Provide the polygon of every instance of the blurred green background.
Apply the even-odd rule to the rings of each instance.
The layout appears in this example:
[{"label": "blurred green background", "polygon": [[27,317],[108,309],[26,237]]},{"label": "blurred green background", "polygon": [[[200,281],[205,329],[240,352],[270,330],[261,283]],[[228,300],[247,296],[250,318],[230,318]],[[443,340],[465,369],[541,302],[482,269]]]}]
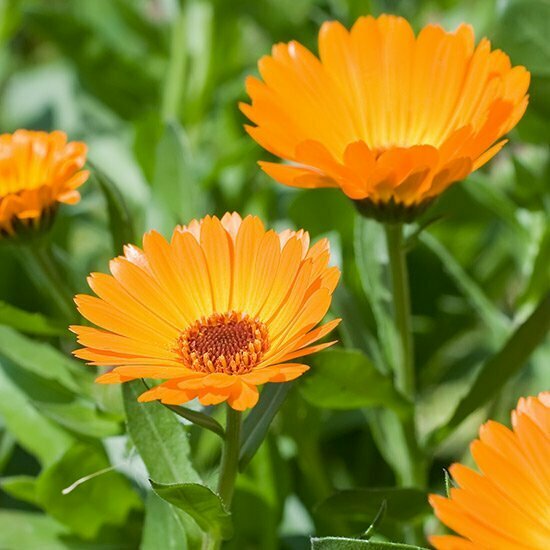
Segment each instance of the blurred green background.
[{"label": "blurred green background", "polygon": [[[103,172],[102,186],[94,176],[83,188],[83,200],[75,207],[62,207],[54,231],[55,252],[73,291],[86,291],[85,277],[91,270],[106,271],[108,260],[120,250],[117,237],[138,242],[146,229],[156,228],[169,235],[174,225],[201,215],[235,210],[260,215],[270,227],[304,227],[316,238],[327,235],[344,276],[334,301],[333,314],[344,318],[338,337],[346,347],[360,348],[383,373],[376,303],[387,306],[387,296],[373,291],[373,280],[384,283],[386,259],[377,225],[358,220],[348,199],[333,190],[302,191],[285,188],[269,180],[257,167],[257,160],[269,157],[245,133],[237,102],[245,100],[244,81],[275,42],[296,39],[314,50],[320,23],[335,18],[350,26],[359,15],[389,12],[406,16],[417,30],[427,22],[438,22],[450,30],[465,21],[532,72],[530,108],[502,153],[484,169],[448,191],[420,222],[438,220],[412,239],[409,258],[418,374],[420,386],[419,427],[426,442],[445,426],[462,397],[467,394],[482,364],[497,351],[549,291],[550,231],[548,226],[550,77],[550,2],[543,0],[188,0],[0,0],[0,131],[22,128],[66,131],[71,139],[89,144],[89,161]],[[8,248],[0,245],[0,548],[183,548],[194,539],[179,522],[162,525],[163,507],[147,493],[144,468],[125,432],[119,388],[94,387],[92,369],[85,370],[66,355],[75,344]],[[357,534],[366,528],[380,505],[375,499],[345,519],[316,506],[337,488],[393,486],[396,478],[390,432],[376,432],[374,419],[383,409],[332,410],[340,407],[299,381],[291,392],[264,445],[238,483],[234,514],[237,535],[227,548],[307,548],[309,534]],[[444,492],[443,468],[458,458],[468,460],[467,445],[488,416],[506,422],[517,398],[549,388],[550,344],[540,343],[527,364],[504,372],[485,388],[483,400],[450,437],[429,446],[431,490]],[[196,468],[207,480],[220,452],[215,437],[191,428],[189,441]],[[379,533],[398,541],[405,508],[412,510],[406,521],[429,514],[424,502],[413,502],[384,519]],[[116,227],[108,215],[118,189],[133,221]],[[59,491],[86,475],[112,466],[116,468],[81,485],[64,498]],[[385,405],[367,392],[364,404]]]}]

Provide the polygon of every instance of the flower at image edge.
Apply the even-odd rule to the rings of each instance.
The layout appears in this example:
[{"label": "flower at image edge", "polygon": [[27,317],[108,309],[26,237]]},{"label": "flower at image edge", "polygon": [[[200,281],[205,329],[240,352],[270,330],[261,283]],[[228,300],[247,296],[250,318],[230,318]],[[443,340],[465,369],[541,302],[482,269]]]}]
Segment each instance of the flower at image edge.
[{"label": "flower at image edge", "polygon": [[86,161],[87,146],[80,142],[68,142],[65,132],[57,131],[49,133],[39,131],[17,130],[14,134],[0,134],[0,238],[21,235],[46,227],[50,224],[59,203],[74,204],[80,200],[80,195],[77,190],[88,178],[89,172],[81,169]]},{"label": "flower at image edge", "polygon": [[141,395],[139,401],[159,400],[166,404],[182,404],[197,397],[204,406],[227,401],[236,411],[254,407],[258,399],[257,386],[269,382],[286,382],[302,375],[309,367],[294,360],[327,347],[333,342],[312,345],[335,327],[339,319],[316,328],[327,312],[339,277],[339,269],[329,266],[329,244],[325,238],[310,247],[308,232],[266,231],[260,219],[251,215],[243,219],[235,213],[206,218],[175,229],[169,243],[155,230],[144,234],[142,250],[132,245],[125,247],[124,255],[110,261],[111,275],[93,273],[88,280],[97,297],[80,295],[75,298],[80,313],[100,328],[79,326],[71,327],[83,347],[74,354],[96,366],[113,366],[113,370],[99,377],[97,381],[103,383],[118,383],[140,378],[161,379],[166,381]]},{"label": "flower at image edge", "polygon": [[512,430],[494,421],[489,421],[481,427],[479,437],[471,446],[471,453],[481,473],[457,463],[450,468],[450,472],[458,487],[451,489],[449,499],[431,494],[430,502],[438,518],[460,536],[434,536],[429,539],[437,550],[523,550],[547,550],[550,546],[550,392],[545,392],[536,397],[521,398],[512,414]]},{"label": "flower at image edge", "polygon": [[499,139],[515,126],[525,112],[530,75],[523,66],[512,67],[508,56],[499,50],[491,50],[490,42],[485,38],[475,47],[473,28],[462,23],[455,32],[447,32],[437,25],[426,25],[416,37],[408,21],[399,16],[360,17],[349,31],[338,22],[325,22],[319,32],[319,58],[297,42],[279,43],[259,61],[260,78],[248,77],[246,85],[252,104],[241,104],[242,111],[256,126],[246,126],[249,133],[262,147],[290,164],[260,162],[264,171],[283,184],[304,188],[337,187],[357,203],[359,209],[376,213],[394,210],[397,218],[426,206],[454,182],[461,180],[492,158],[506,142]]}]

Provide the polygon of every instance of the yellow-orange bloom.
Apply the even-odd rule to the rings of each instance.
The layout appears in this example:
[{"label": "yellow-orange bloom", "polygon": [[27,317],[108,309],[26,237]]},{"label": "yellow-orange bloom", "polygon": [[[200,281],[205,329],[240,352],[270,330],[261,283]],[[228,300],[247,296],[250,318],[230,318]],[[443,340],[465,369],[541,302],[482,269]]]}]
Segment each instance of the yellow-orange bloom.
[{"label": "yellow-orange bloom", "polygon": [[11,236],[20,230],[34,229],[51,221],[53,213],[59,203],[75,204],[81,197],[77,190],[87,179],[90,172],[80,169],[85,165],[87,149],[85,144],[80,142],[67,142],[66,133],[59,131],[48,133],[39,131],[17,130],[14,134],[0,134],[0,236]]},{"label": "yellow-orange bloom", "polygon": [[141,395],[140,401],[160,400],[166,404],[181,404],[197,397],[204,406],[227,401],[236,411],[255,406],[258,398],[257,386],[269,382],[285,382],[298,377],[309,368],[305,365],[291,361],[329,346],[333,342],[313,345],[337,325],[338,319],[315,329],[327,312],[340,270],[329,266],[329,243],[324,238],[310,248],[308,232],[266,231],[259,218],[250,216],[243,219],[234,212],[221,218],[207,217],[175,229],[169,243],[156,231],[145,233],[142,250],[132,245],[125,247],[125,255],[112,260],[110,267],[112,276],[95,272],[87,280],[98,297],[79,295],[76,300],[80,314],[102,329],[81,326],[71,327],[84,347],[74,353],[94,365],[114,366],[114,370],[97,378],[100,383],[118,383],[142,377],[167,380]]},{"label": "yellow-orange bloom", "polygon": [[449,499],[434,495],[430,496],[430,502],[440,520],[461,536],[433,536],[430,540],[437,550],[547,550],[550,546],[550,391],[535,397],[521,398],[516,409],[512,414],[513,431],[494,421],[488,422],[480,428],[480,438],[472,443],[471,452],[481,472],[476,472],[460,464],[454,464],[449,471],[460,488],[451,489]]},{"label": "yellow-orange bloom", "polygon": [[508,56],[499,50],[491,51],[489,40],[483,39],[475,48],[473,28],[464,24],[450,34],[437,25],[427,25],[416,37],[408,22],[400,17],[383,15],[377,18],[361,17],[348,32],[339,22],[325,22],[319,33],[319,59],[298,42],[274,45],[271,56],[264,56],[259,62],[260,79],[249,76],[246,87],[253,104],[241,104],[241,110],[257,126],[248,126],[247,131],[262,147],[292,164],[260,163],[265,172],[281,183],[301,188],[338,187],[351,199],[359,201],[358,208],[394,210],[406,217],[406,212],[428,204],[445,189],[484,164],[502,148],[506,140],[497,141],[516,125],[526,109],[530,75],[523,66],[512,67]]}]

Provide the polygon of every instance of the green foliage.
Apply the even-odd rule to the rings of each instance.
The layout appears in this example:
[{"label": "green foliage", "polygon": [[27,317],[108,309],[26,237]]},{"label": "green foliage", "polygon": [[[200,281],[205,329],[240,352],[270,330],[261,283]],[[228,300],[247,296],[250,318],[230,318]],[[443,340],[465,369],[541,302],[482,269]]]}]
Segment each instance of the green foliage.
[{"label": "green foliage", "polygon": [[221,498],[207,487],[203,485],[195,483],[163,484],[151,480],[151,484],[154,490],[160,497],[181,509],[191,516],[204,531],[222,539],[228,539],[232,537],[233,529],[230,514],[225,510]]},{"label": "green foliage", "polygon": [[301,385],[301,392],[308,401],[316,406],[333,409],[353,409],[372,406],[383,406],[388,407],[400,413],[405,414],[410,410],[410,404],[398,392],[394,387],[390,378],[381,374],[374,366],[367,356],[358,350],[342,349],[332,349],[319,354],[312,360],[313,368]]},{"label": "green foliage", "polygon": [[[131,509],[140,507],[141,503],[136,493],[122,476],[112,469],[103,451],[93,446],[80,443],[70,448],[56,463],[43,470],[36,483],[36,501],[49,515],[70,528],[72,532],[86,539],[94,538],[103,524],[121,525],[125,522]],[[76,483],[80,480],[84,482],[76,486],[70,483]]]},{"label": "green foliage", "polygon": [[312,539],[312,550],[364,550],[362,549],[371,550],[426,550],[425,548],[403,544],[386,542],[371,541],[367,541],[355,539],[330,537],[324,538],[316,538]]},{"label": "green foliage", "polygon": [[[83,199],[78,205],[60,207],[51,236],[51,249],[32,250],[0,245],[0,548],[7,550],[109,548],[196,550],[205,530],[228,538],[223,550],[305,548],[325,550],[369,549],[400,550],[419,548],[385,541],[409,541],[429,513],[425,493],[445,490],[441,471],[467,456],[468,444],[488,417],[508,424],[518,397],[548,389],[550,258],[548,181],[550,173],[548,115],[550,111],[549,6],[547,0],[263,0],[165,0],[0,0],[0,124],[5,132],[18,128],[59,129],[88,144],[92,179],[81,188]],[[434,19],[449,29],[464,20],[531,72],[530,105],[509,143],[491,163],[448,191],[406,232],[418,392],[413,405],[395,388],[394,373],[401,358],[393,321],[389,266],[383,227],[357,216],[353,204],[336,189],[298,190],[275,184],[257,168],[257,160],[271,158],[245,134],[237,102],[245,100],[244,77],[257,73],[257,60],[277,42],[295,39],[315,50],[317,29],[324,20],[337,19],[349,26],[361,15],[386,11],[407,16],[416,29]],[[240,470],[230,517],[214,492],[224,433],[220,407],[204,408],[195,403],[171,410],[156,403],[137,403],[145,387],[139,380],[120,387],[93,384],[99,370],[69,356],[76,343],[66,326],[77,321],[72,295],[87,290],[86,277],[92,271],[108,272],[108,262],[129,241],[140,246],[142,233],[153,228],[168,236],[176,225],[204,215],[235,211],[260,215],[268,228],[306,228],[313,239],[329,238],[333,263],[343,271],[328,317],[343,319],[334,335],[337,347],[303,359],[312,368],[296,382],[264,386],[257,406],[245,417],[240,444]],[[362,538],[356,538],[379,512],[383,501],[387,509]],[[428,544],[417,531],[416,544]],[[79,482],[67,495],[61,491]],[[434,522],[425,522],[428,535]]]}]

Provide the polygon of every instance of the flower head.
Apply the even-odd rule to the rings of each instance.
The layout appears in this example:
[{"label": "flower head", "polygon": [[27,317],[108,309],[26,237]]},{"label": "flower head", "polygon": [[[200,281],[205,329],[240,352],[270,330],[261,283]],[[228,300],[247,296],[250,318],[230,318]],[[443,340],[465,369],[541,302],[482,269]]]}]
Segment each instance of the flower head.
[{"label": "flower head", "polygon": [[428,25],[416,36],[407,21],[400,17],[383,15],[378,18],[361,17],[348,32],[339,22],[325,22],[319,33],[319,58],[297,42],[274,45],[271,56],[264,56],[259,62],[260,79],[249,77],[246,88],[253,103],[241,105],[242,112],[256,125],[246,127],[249,134],[267,150],[292,164],[260,163],[265,172],[281,183],[302,188],[337,187],[357,203],[358,208],[375,217],[392,217],[407,221],[453,183],[462,179],[492,158],[506,142],[500,138],[515,126],[525,111],[530,75],[523,66],[512,67],[508,56],[499,50],[492,50],[488,40],[484,39],[475,47],[472,27],[463,24],[452,34],[435,25]]},{"label": "flower head", "polygon": [[495,549],[504,550],[533,549],[544,550],[550,548],[550,424],[550,391],[535,397],[521,398],[516,409],[512,414],[512,430],[494,421],[488,422],[480,428],[480,438],[472,443],[471,450],[474,459],[481,472],[476,472],[460,464],[454,464],[450,471],[459,488],[451,489],[449,499],[434,495],[430,496],[430,502],[440,520],[461,536],[433,536],[430,542],[439,550]]},{"label": "flower head", "polygon": [[75,204],[81,198],[77,189],[88,179],[89,171],[81,170],[86,160],[86,144],[79,142],[67,142],[66,133],[59,131],[48,133],[37,131],[17,130],[14,134],[0,134],[0,237],[19,235],[49,224],[59,203]]},{"label": "flower head", "polygon": [[87,280],[98,297],[79,295],[75,300],[82,315],[100,328],[71,327],[84,347],[74,353],[94,365],[114,366],[114,370],[97,378],[100,383],[118,383],[142,377],[167,380],[141,395],[140,401],[159,400],[167,404],[180,404],[198,397],[203,406],[227,401],[233,409],[242,410],[254,406],[258,398],[257,386],[269,382],[285,382],[298,377],[309,368],[305,365],[291,361],[329,346],[334,342],[312,345],[337,325],[338,319],[316,328],[327,312],[340,270],[329,266],[329,245],[325,238],[310,247],[308,232],[267,231],[258,217],[249,216],[244,219],[234,212],[221,218],[209,217],[175,229],[169,243],[154,230],[144,235],[143,249],[127,245],[124,255],[113,260],[110,265],[111,275],[95,273]]}]

